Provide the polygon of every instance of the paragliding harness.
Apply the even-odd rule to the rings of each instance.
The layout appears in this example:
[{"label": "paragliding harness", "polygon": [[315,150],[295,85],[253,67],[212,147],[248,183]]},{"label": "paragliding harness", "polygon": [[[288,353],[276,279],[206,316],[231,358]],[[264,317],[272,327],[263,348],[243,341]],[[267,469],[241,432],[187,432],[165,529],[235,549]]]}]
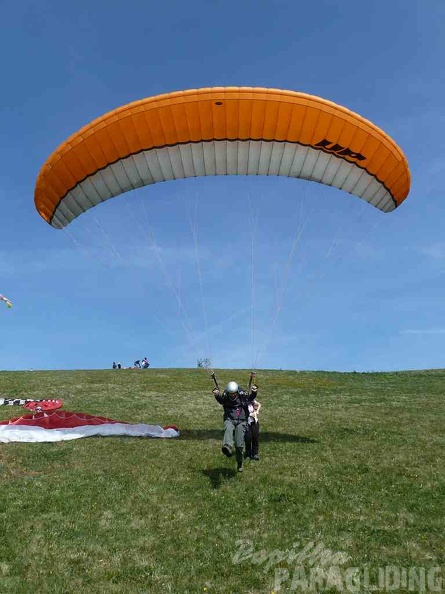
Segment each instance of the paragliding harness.
[{"label": "paragliding harness", "polygon": [[[253,380],[255,376],[255,372],[251,372],[250,374],[247,392],[248,397],[250,397],[251,393],[251,388]],[[212,372],[211,377],[213,380],[218,391],[221,392],[216,376],[214,372]]]},{"label": "paragliding harness", "polygon": [[[250,374],[247,392],[246,393],[248,400],[251,396],[251,389],[253,380],[255,376],[255,372],[251,372]],[[215,384],[216,388],[219,392],[221,395],[221,390],[220,388],[214,372],[212,372],[211,377],[213,380]],[[237,416],[239,417],[241,410],[242,409],[237,407]],[[246,406],[244,403],[243,407],[245,410]],[[246,414],[248,414],[247,412],[246,410]]]}]

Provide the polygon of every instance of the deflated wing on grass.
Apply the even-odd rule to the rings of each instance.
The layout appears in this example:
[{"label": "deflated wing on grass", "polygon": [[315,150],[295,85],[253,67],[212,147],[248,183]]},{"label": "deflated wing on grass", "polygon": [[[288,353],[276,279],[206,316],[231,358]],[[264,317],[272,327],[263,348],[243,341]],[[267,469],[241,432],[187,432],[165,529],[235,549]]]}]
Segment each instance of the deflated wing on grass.
[{"label": "deflated wing on grass", "polygon": [[57,442],[93,436],[121,436],[169,438],[179,437],[179,430],[174,426],[164,427],[153,425],[127,423],[103,417],[67,411],[56,411],[48,413],[44,412],[26,415],[0,423],[0,443],[15,442]]}]

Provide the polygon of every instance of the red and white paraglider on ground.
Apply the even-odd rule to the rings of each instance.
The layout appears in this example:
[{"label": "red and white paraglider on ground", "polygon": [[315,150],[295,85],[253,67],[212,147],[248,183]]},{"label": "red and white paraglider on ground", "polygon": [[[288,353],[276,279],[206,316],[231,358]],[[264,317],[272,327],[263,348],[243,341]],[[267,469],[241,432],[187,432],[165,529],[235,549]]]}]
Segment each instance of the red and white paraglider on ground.
[{"label": "red and white paraglider on ground", "polygon": [[165,438],[175,438],[180,436],[178,428],[172,425],[162,427],[157,425],[137,424],[128,423],[104,417],[67,411],[55,410],[48,411],[42,410],[27,415],[0,422],[0,443],[17,442],[55,442],[76,439],[93,436],[123,436]]}]

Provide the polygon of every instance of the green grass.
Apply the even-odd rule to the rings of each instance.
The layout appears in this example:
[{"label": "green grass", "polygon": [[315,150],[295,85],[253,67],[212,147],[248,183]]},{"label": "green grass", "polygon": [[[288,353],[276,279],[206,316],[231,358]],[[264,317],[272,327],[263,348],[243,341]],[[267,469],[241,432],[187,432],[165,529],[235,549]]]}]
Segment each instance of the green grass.
[{"label": "green grass", "polygon": [[[0,444],[0,594],[201,593],[272,593],[276,569],[288,569],[291,577],[296,563],[287,557],[278,563],[269,556],[278,550],[292,549],[298,553],[311,544],[345,555],[341,567],[368,567],[371,572],[391,564],[400,568],[444,566],[445,542],[445,436],[444,371],[350,374],[313,372],[261,371],[257,376],[262,404],[260,462],[246,464],[244,474],[235,473],[235,462],[221,455],[222,411],[211,394],[212,382],[203,370],[153,369],[146,370],[96,371],[0,372],[0,397],[63,398],[65,410],[98,414],[126,421],[179,425],[182,436],[177,441],[119,437],[86,439],[54,444]],[[252,555],[236,563],[237,539],[251,540]],[[245,384],[249,371],[221,371],[216,373],[221,383],[233,378]],[[0,417],[4,419],[24,413],[19,407],[0,407]],[[282,591],[291,588],[290,580],[283,582]],[[302,563],[308,570],[313,558]],[[318,591],[338,591],[327,586]]]}]

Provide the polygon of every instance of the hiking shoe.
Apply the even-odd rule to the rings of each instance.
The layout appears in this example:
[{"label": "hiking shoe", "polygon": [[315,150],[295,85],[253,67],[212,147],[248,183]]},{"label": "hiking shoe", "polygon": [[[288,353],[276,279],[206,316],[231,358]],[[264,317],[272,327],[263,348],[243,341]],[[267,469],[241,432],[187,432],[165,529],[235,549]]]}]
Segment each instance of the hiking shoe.
[{"label": "hiking shoe", "polygon": [[225,444],[222,447],[222,452],[225,456],[230,457],[233,455],[232,449],[229,445]]},{"label": "hiking shoe", "polygon": [[259,461],[259,457],[258,455],[254,455],[253,458],[254,461]]},{"label": "hiking shoe", "polygon": [[242,462],[238,462],[237,468],[238,470],[238,472],[243,472],[243,464]]}]

